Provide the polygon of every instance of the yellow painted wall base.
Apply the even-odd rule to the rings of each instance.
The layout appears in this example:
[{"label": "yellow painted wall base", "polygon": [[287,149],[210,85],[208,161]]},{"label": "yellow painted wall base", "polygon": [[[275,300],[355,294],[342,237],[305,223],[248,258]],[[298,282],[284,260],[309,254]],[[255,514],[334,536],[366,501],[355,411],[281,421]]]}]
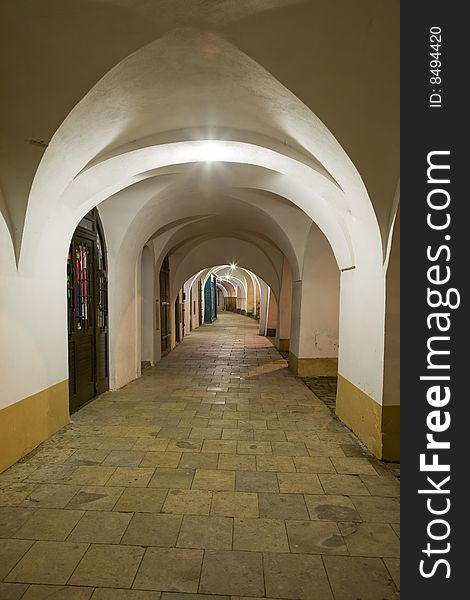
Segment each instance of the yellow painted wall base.
[{"label": "yellow painted wall base", "polygon": [[279,342],[279,351],[284,352],[285,352],[289,351],[290,339],[280,339]]},{"label": "yellow painted wall base", "polygon": [[296,375],[300,377],[336,376],[338,371],[338,358],[299,358],[289,351],[289,369]]},{"label": "yellow painted wall base", "polygon": [[377,458],[390,461],[396,461],[400,459],[400,406],[382,406],[338,373],[338,385],[336,403],[336,414],[359,438]]},{"label": "yellow painted wall base", "polygon": [[69,402],[68,379],[49,388],[24,399],[0,410],[0,473],[6,469],[28,453],[54,433],[69,422]]}]

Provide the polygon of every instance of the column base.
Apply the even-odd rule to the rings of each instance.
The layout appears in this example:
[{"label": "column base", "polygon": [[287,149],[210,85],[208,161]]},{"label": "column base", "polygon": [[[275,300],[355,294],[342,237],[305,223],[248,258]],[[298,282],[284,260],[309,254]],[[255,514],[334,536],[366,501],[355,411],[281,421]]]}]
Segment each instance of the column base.
[{"label": "column base", "polygon": [[0,473],[8,468],[69,422],[69,400],[68,379],[0,410]]},{"label": "column base", "polygon": [[289,368],[293,373],[299,377],[336,376],[338,371],[338,359],[335,357],[330,358],[326,357],[316,358],[299,358],[289,351]]},{"label": "column base", "polygon": [[400,457],[400,406],[382,406],[345,378],[338,374],[338,383],[336,403],[336,414],[359,438],[378,459],[389,461],[398,461]]}]

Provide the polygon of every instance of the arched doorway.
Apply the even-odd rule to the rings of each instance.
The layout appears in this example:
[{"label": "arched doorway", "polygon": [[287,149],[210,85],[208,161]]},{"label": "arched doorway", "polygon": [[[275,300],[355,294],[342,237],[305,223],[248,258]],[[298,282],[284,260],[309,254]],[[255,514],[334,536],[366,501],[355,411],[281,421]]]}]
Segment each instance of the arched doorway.
[{"label": "arched doorway", "polygon": [[107,390],[109,386],[108,343],[107,257],[103,232],[97,209],[94,209],[81,220],[74,233],[69,250],[67,262],[68,347],[69,361],[69,397],[70,413],[75,412],[91,399]]},{"label": "arched doorway", "polygon": [[169,259],[167,255],[163,261],[159,275],[160,289],[160,318],[161,340],[161,354],[162,356],[169,352],[171,348],[171,338],[170,315],[170,278]]},{"label": "arched doorway", "polygon": [[144,246],[141,259],[141,366],[142,370],[154,364],[154,331],[155,327],[154,320],[154,312],[153,308],[154,304],[154,263],[153,252],[149,246]]}]

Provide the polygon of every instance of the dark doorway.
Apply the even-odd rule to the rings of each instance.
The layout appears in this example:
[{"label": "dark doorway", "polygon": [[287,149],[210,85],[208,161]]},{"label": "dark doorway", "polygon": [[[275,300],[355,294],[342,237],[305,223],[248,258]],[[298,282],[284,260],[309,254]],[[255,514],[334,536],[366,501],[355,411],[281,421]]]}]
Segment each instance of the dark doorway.
[{"label": "dark doorway", "polygon": [[199,309],[199,325],[203,325],[203,289],[202,282],[200,279],[198,282],[198,289]]},{"label": "dark doorway", "polygon": [[161,339],[161,352],[162,356],[170,351],[171,347],[170,307],[170,279],[169,260],[167,255],[162,264],[159,276],[160,286],[160,317]]},{"label": "dark doorway", "polygon": [[94,209],[82,219],[74,233],[69,250],[67,265],[68,346],[69,354],[69,401],[71,414],[76,411],[91,399],[109,389],[108,348],[108,310],[107,287],[107,265],[105,241],[97,209]]},{"label": "dark doorway", "polygon": [[180,326],[181,321],[180,320],[180,310],[179,293],[175,301],[175,327],[176,343],[178,343],[181,341]]}]

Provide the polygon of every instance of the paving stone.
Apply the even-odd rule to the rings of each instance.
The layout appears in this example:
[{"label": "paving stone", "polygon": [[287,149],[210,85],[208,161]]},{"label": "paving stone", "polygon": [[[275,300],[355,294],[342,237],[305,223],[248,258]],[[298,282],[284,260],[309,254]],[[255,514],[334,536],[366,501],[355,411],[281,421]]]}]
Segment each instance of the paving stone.
[{"label": "paving stone", "polygon": [[258,471],[254,472],[242,471],[236,471],[236,487],[237,491],[256,492],[279,492],[279,488],[276,474],[272,472],[262,472]]},{"label": "paving stone", "polygon": [[83,465],[76,468],[69,478],[68,482],[79,486],[90,485],[105,485],[114,473],[116,469],[115,467],[97,466],[89,466]]},{"label": "paving stone", "polygon": [[148,548],[142,561],[132,587],[139,589],[195,593],[198,589],[199,578],[203,556],[203,551],[197,549],[167,548]]},{"label": "paving stone", "polygon": [[123,512],[144,512],[157,513],[161,511],[168,493],[168,490],[155,488],[126,488],[115,505],[113,510]]},{"label": "paving stone", "polygon": [[389,524],[371,523],[339,523],[340,530],[345,540],[349,553],[354,556],[389,557],[399,557],[399,539]]},{"label": "paving stone", "polygon": [[231,454],[235,454],[237,450],[237,441],[235,440],[224,439],[224,440],[207,439],[203,441],[202,450],[203,453],[208,452],[222,453]]},{"label": "paving stone", "polygon": [[[77,565],[87,550],[89,545],[65,542],[36,541],[4,580],[11,582],[40,583],[65,585]],[[27,543],[19,540],[18,543]]]},{"label": "paving stone", "polygon": [[163,600],[234,600],[228,596],[197,594],[177,593],[167,592],[163,592],[161,598]]},{"label": "paving stone", "polygon": [[132,546],[99,544],[95,545],[91,545],[78,565],[70,579],[68,584],[77,585],[103,587],[117,587],[130,588],[144,553],[144,548]]},{"label": "paving stone", "polygon": [[34,491],[26,497],[22,503],[22,506],[25,506],[37,508],[64,508],[81,488],[79,486],[56,484],[40,484],[35,487]]},{"label": "paving stone", "polygon": [[202,446],[202,440],[179,439],[177,440],[170,440],[166,448],[167,451],[186,453],[197,453],[201,452]]},{"label": "paving stone", "polygon": [[24,594],[28,587],[28,584],[4,583],[0,583],[0,598],[3,600],[18,600],[23,597]]},{"label": "paving stone", "polygon": [[225,470],[238,471],[236,470],[251,471],[256,471],[256,460],[254,455],[221,454],[219,456],[217,468]]},{"label": "paving stone", "polygon": [[255,519],[243,518],[235,518],[234,523],[234,529],[233,546],[234,550],[285,552],[289,552],[289,546],[284,521],[277,519],[271,519],[259,518]]},{"label": "paving stone", "polygon": [[297,456],[309,456],[306,446],[303,442],[292,442],[284,441],[286,442],[273,441],[271,443],[274,455],[299,457]]},{"label": "paving stone", "polygon": [[351,496],[351,499],[355,506],[363,521],[383,523],[400,523],[400,513],[399,498],[393,498],[373,496]]},{"label": "paving stone", "polygon": [[124,437],[117,437],[111,438],[105,440],[99,445],[99,449],[116,450],[131,450],[136,443],[136,439]]},{"label": "paving stone", "polygon": [[194,471],[189,469],[183,469],[157,468],[152,478],[148,484],[149,487],[166,488],[166,489],[173,488],[190,489],[194,475]]},{"label": "paving stone", "polygon": [[326,573],[320,556],[295,554],[264,553],[264,568],[266,587],[266,596],[273,598],[283,598],[293,600],[334,600]]},{"label": "paving stone", "polygon": [[323,489],[316,474],[306,473],[277,473],[279,484],[280,493],[316,494],[322,493]]},{"label": "paving stone", "polygon": [[394,477],[390,476],[368,475],[362,475],[361,479],[371,495],[375,496],[392,497],[399,497],[400,493],[400,485],[398,480]]},{"label": "paving stone", "polygon": [[18,483],[14,483],[2,489],[0,487],[0,506],[21,506],[23,502],[36,488],[38,484]]},{"label": "paving stone", "polygon": [[317,456],[332,457],[343,457],[345,456],[343,451],[339,444],[325,442],[323,441],[314,442],[306,441],[305,444],[307,448],[309,455],[313,457]]},{"label": "paving stone", "polygon": [[87,486],[80,489],[67,505],[67,509],[100,510],[112,510],[124,490],[124,487],[98,486]]},{"label": "paving stone", "polygon": [[249,441],[254,439],[254,434],[253,429],[224,428],[222,432],[222,440],[236,440]]},{"label": "paving stone", "polygon": [[135,513],[122,539],[123,544],[145,546],[174,547],[176,543],[182,520],[182,516],[170,514]]},{"label": "paving stone", "polygon": [[336,523],[324,521],[306,521],[288,520],[286,524],[287,531],[291,552],[305,554],[347,554],[346,546]]},{"label": "paving stone", "polygon": [[264,588],[262,554],[257,552],[229,551],[206,551],[204,554],[199,591],[206,594],[238,595],[250,597],[264,597]]},{"label": "paving stone", "polygon": [[[203,469],[216,469],[218,464],[218,455],[214,453],[182,453],[182,455],[178,465],[179,469],[197,470],[198,468]],[[228,457],[229,455],[223,455]]]},{"label": "paving stone", "polygon": [[260,517],[272,519],[297,519],[301,520],[310,518],[302,495],[294,494],[262,493],[258,493],[258,497]]},{"label": "paving stone", "polygon": [[149,591],[129,590],[109,588],[96,588],[93,595],[92,600],[160,600],[161,596],[160,592]]},{"label": "paving stone", "polygon": [[237,441],[237,454],[253,454],[255,455],[260,454],[272,454],[271,442],[267,441]]},{"label": "paving stone", "polygon": [[156,470],[152,468],[138,467],[117,467],[107,483],[107,485],[112,486],[137,487],[146,487],[149,483]]},{"label": "paving stone", "polygon": [[211,514],[222,516],[245,517],[258,517],[258,497],[256,493],[237,492],[214,492],[212,501]]},{"label": "paving stone", "polygon": [[[69,464],[62,465],[45,465],[37,468],[25,481],[33,483],[61,483],[68,482],[70,477],[76,470],[76,466]],[[32,486],[29,491],[33,491]],[[1,491],[0,493],[0,503],[1,501]]]},{"label": "paving stone", "polygon": [[193,427],[189,436],[189,439],[210,440],[220,440],[222,436],[222,427]]},{"label": "paving stone", "polygon": [[294,457],[295,468],[297,472],[312,473],[337,473],[330,458],[326,457],[317,456],[317,457]]},{"label": "paving stone", "polygon": [[324,491],[326,494],[339,495],[369,495],[369,492],[362,482],[358,475],[321,474],[319,474],[319,478]]},{"label": "paving stone", "polygon": [[181,459],[182,453],[174,452],[146,452],[140,463],[139,467],[165,467],[174,468],[178,467],[179,463]]},{"label": "paving stone", "polygon": [[160,600],[161,596],[160,592],[149,591],[131,590],[108,588],[96,588],[92,598],[92,600]]},{"label": "paving stone", "polygon": [[128,513],[98,511],[90,511],[85,514],[75,527],[69,536],[67,541],[91,543],[118,544],[120,541],[131,519],[132,515]]},{"label": "paving stone", "polygon": [[384,558],[383,561],[396,587],[399,592],[400,589],[400,558]]},{"label": "paving stone", "polygon": [[0,580],[4,578],[18,562],[29,549],[33,545],[33,541],[10,539],[0,539]]},{"label": "paving stone", "polygon": [[[169,439],[157,439],[149,437],[143,438],[138,438],[131,448],[134,450],[149,451],[153,451],[164,452],[168,450],[169,443]],[[178,451],[181,452],[181,450]]]},{"label": "paving stone", "polygon": [[367,452],[362,446],[357,443],[350,443],[346,444],[340,444],[340,446],[346,456],[353,457],[362,457],[367,456]]},{"label": "paving stone", "polygon": [[14,536],[15,538],[39,540],[64,541],[85,513],[83,511],[73,510],[49,509],[37,509],[34,513],[17,531]]},{"label": "paving stone", "polygon": [[22,600],[49,600],[51,597],[54,600],[89,600],[93,594],[94,588],[92,587],[65,586],[53,585],[42,585],[34,584],[29,587]]},{"label": "paving stone", "polygon": [[38,466],[34,464],[24,463],[16,463],[1,474],[0,480],[2,484],[9,485],[16,483],[20,483],[32,474],[38,467]]},{"label": "paving stone", "polygon": [[348,522],[360,521],[362,520],[350,498],[346,496],[332,495],[323,495],[306,495],[304,496],[308,511],[309,511],[310,519],[315,520],[321,520],[339,522],[347,521]]},{"label": "paving stone", "polygon": [[70,448],[40,448],[35,451],[29,455],[29,464],[62,464],[68,460],[75,452],[75,450]]},{"label": "paving stone", "polygon": [[160,429],[157,435],[158,438],[175,439],[181,439],[188,438],[191,432],[191,427],[164,427]]},{"label": "paving stone", "polygon": [[380,559],[372,558],[337,556],[325,556],[324,562],[334,594],[335,600],[351,600],[351,598],[361,598],[361,600],[398,600],[399,596],[387,570]]},{"label": "paving stone", "polygon": [[288,456],[271,456],[257,455],[256,460],[257,470],[260,471],[288,472],[295,472],[295,466],[292,457]]},{"label": "paving stone", "polygon": [[194,480],[192,486],[193,489],[211,490],[218,491],[230,491],[235,489],[235,471],[215,470],[197,469],[195,473]]},{"label": "paving stone", "polygon": [[205,490],[185,490],[175,489],[169,491],[161,512],[168,513],[202,515],[209,515],[212,498],[212,492]]},{"label": "paving stone", "polygon": [[[102,464],[104,466],[138,466],[144,457],[145,453],[146,452],[134,450],[112,450],[105,459]],[[145,466],[154,466],[152,465],[142,465]]]},{"label": "paving stone", "polygon": [[0,507],[0,538],[8,538],[13,536],[20,528],[34,514],[35,510],[30,508],[14,507]]},{"label": "paving stone", "polygon": [[75,466],[84,465],[92,466],[95,465],[100,465],[108,455],[110,451],[106,449],[77,449],[67,461],[66,464],[75,465]]},{"label": "paving stone", "polygon": [[340,474],[348,474],[371,475],[376,475],[376,472],[374,468],[370,463],[369,458],[351,457],[339,458],[333,457],[331,460],[336,470]]},{"label": "paving stone", "polygon": [[258,429],[254,431],[254,440],[259,441],[286,441],[286,435],[284,431],[276,430],[269,430],[271,429],[263,430]]},{"label": "paving stone", "polygon": [[177,546],[185,548],[199,548],[211,550],[231,550],[232,546],[232,539],[233,519],[228,517],[208,516],[184,516],[180,531],[178,538]]}]

